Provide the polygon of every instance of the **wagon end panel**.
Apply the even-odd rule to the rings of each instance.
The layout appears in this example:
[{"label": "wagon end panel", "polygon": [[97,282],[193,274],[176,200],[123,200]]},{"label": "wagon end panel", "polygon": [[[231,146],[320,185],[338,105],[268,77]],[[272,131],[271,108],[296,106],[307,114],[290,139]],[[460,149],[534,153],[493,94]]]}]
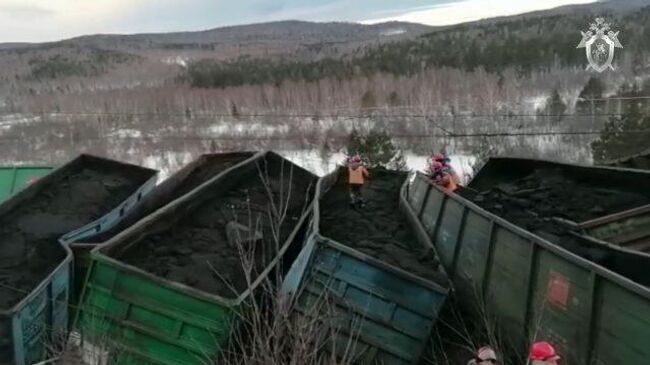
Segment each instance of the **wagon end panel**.
[{"label": "wagon end panel", "polygon": [[108,348],[112,354],[121,354],[133,364],[150,364],[171,365],[175,364],[200,365],[210,361],[221,349],[228,338],[234,317],[234,312],[218,304],[189,295],[178,289],[143,275],[139,275],[122,270],[109,260],[96,259],[94,255],[78,316],[77,327],[88,341],[103,348]]},{"label": "wagon end panel", "polygon": [[362,363],[405,364],[415,364],[421,355],[438,313],[446,299],[446,292],[433,290],[387,270],[379,264],[360,255],[355,255],[331,245],[321,243],[316,250],[312,264],[307,274],[297,301],[297,310],[303,318],[317,317],[325,318],[324,329],[329,337],[327,348],[339,358],[346,358]]}]

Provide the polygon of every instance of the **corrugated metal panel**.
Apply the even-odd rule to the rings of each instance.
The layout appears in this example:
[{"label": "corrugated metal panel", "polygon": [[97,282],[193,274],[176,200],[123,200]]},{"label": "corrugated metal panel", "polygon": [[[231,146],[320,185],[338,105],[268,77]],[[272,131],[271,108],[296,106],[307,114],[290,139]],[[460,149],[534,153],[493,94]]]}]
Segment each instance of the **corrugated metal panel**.
[{"label": "corrugated metal panel", "polygon": [[[561,349],[564,363],[571,365],[613,365],[646,363],[650,356],[650,348],[647,344],[650,337],[650,289],[572,253],[492,214],[455,194],[445,192],[437,186],[430,186],[427,200],[444,200],[442,205],[447,206],[451,201],[462,205],[466,211],[465,218],[455,210],[448,219],[446,208],[440,213],[428,211],[426,204],[421,216],[424,224],[433,219],[441,222],[438,231],[445,225],[451,233],[462,223],[459,245],[454,261],[443,260],[457,287],[460,301],[472,314],[477,315],[477,297],[486,298],[501,333],[508,333],[506,337],[518,352],[525,353],[527,344],[534,339],[547,339],[557,344]],[[442,257],[451,255],[451,246],[443,242],[441,235],[434,242]],[[482,274],[485,266],[487,275]]]},{"label": "corrugated metal panel", "polygon": [[304,315],[321,316],[334,331],[339,338],[339,346],[334,340],[334,352],[342,358],[352,345],[359,358],[355,358],[355,363],[410,364],[416,363],[420,356],[447,295],[446,289],[426,283],[422,280],[414,280],[407,274],[391,268],[387,265],[332,241],[318,236],[311,262],[303,278],[302,287],[298,295],[298,310]]},{"label": "corrugated metal panel", "polygon": [[[244,308],[242,303],[256,293],[264,281],[281,266],[285,254],[312,212],[310,196],[305,198],[306,210],[296,222],[292,222],[292,229],[287,239],[278,249],[278,253],[260,275],[254,279],[249,288],[240,293],[234,298],[227,298],[190,287],[158,276],[113,258],[115,253],[138,242],[142,237],[157,232],[200,208],[206,197],[213,197],[234,187],[244,179],[258,177],[260,165],[275,163],[279,166],[291,163],[270,151],[256,155],[232,167],[158,210],[91,252],[91,264],[75,322],[83,337],[92,343],[104,343],[121,364],[203,365],[212,362],[225,345]],[[301,175],[307,181],[315,180],[315,176],[292,164],[292,176]]]}]

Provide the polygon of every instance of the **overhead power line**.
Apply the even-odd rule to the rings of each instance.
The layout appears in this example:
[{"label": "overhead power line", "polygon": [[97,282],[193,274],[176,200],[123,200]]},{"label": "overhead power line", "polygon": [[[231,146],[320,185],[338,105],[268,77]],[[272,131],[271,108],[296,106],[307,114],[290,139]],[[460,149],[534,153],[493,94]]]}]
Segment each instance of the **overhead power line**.
[{"label": "overhead power line", "polygon": [[[442,134],[425,134],[421,133],[411,134],[389,134],[393,138],[415,139],[418,138],[468,138],[483,137],[487,138],[500,137],[531,137],[554,136],[579,136],[609,134],[626,135],[630,135],[647,134],[650,139],[650,129],[642,129],[638,130],[614,131],[607,132],[589,130],[585,131],[559,131],[537,132],[507,132],[501,131],[493,132],[471,133],[455,133],[451,132]],[[263,135],[259,136],[247,135],[213,136],[185,135],[148,135],[138,136],[140,137],[107,135],[99,136],[88,136],[74,137],[74,141],[87,140],[132,140],[136,141],[145,140],[186,140],[223,141],[227,140],[234,141],[260,141],[260,142],[277,140],[288,141],[294,140],[299,141],[308,141],[312,139],[309,135],[291,136],[285,136]],[[24,140],[29,137],[22,135],[0,135],[0,141],[5,140]],[[58,136],[32,136],[36,139],[71,139],[70,135],[66,134]],[[328,139],[333,140],[345,140],[349,136],[329,136]]]},{"label": "overhead power line", "polygon": [[449,119],[478,118],[511,118],[524,117],[583,118],[620,116],[625,113],[578,113],[564,114],[530,113],[486,114],[458,114],[457,115],[424,113],[374,114],[325,114],[313,112],[309,113],[238,113],[234,115],[230,113],[174,112],[96,112],[74,111],[45,111],[13,112],[1,111],[0,115],[11,116],[33,117],[46,115],[50,117],[61,116],[131,116],[135,117],[139,116],[164,117],[185,117],[189,119],[195,118],[216,117],[241,118],[326,118],[344,118],[357,119],[380,118],[445,118]]}]

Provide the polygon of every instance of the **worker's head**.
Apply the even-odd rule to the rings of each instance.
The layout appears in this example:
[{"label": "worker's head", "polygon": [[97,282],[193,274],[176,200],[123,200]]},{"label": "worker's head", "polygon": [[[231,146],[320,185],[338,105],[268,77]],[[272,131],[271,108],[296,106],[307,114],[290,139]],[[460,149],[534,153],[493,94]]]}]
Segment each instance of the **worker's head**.
[{"label": "worker's head", "polygon": [[434,160],[431,164],[431,170],[435,172],[436,172],[442,169],[444,166],[441,162],[435,161]]},{"label": "worker's head", "polygon": [[434,161],[442,162],[444,161],[446,157],[441,153],[434,153],[433,155],[432,153],[431,159]]},{"label": "worker's head", "polygon": [[557,354],[555,349],[553,345],[548,342],[544,341],[540,341],[535,343],[531,346],[529,354],[529,358],[532,362],[532,364],[539,365],[557,365],[561,357]]},{"label": "worker's head", "polygon": [[351,162],[356,163],[361,163],[361,158],[358,154],[353,156],[350,159]]},{"label": "worker's head", "polygon": [[489,346],[485,346],[478,349],[476,357],[476,361],[477,365],[492,365],[497,364],[498,358],[497,360],[496,352]]}]

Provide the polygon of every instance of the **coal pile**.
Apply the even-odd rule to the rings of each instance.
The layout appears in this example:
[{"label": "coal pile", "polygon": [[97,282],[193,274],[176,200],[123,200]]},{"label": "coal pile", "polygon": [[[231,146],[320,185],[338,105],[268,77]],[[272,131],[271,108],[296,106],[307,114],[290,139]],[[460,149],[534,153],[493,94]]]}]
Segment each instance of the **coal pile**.
[{"label": "coal pile", "polygon": [[485,209],[520,227],[564,248],[586,259],[594,262],[644,285],[650,284],[650,280],[639,274],[638,266],[641,262],[630,256],[584,238],[574,224],[630,209],[650,203],[650,199],[644,195],[576,182],[563,176],[559,170],[551,169],[539,169],[528,176],[510,183],[501,183],[489,190],[477,193],[469,190],[460,190],[460,194]]},{"label": "coal pile", "polygon": [[203,183],[229,168],[247,159],[252,157],[255,153],[230,153],[210,155],[206,155],[202,157],[206,160],[204,164],[193,171],[187,176],[185,180],[174,193],[171,200],[175,199],[189,192]]},{"label": "coal pile", "polygon": [[559,169],[538,169],[533,173],[521,179],[507,183],[500,183],[490,190],[471,196],[464,195],[482,207],[500,216],[509,216],[522,211],[533,212],[532,216],[545,217],[556,217],[579,223],[588,220],[626,210],[650,203],[650,197],[640,194],[602,187],[602,182],[592,185],[583,182],[579,183],[569,178],[565,177]]},{"label": "coal pile", "polygon": [[349,203],[349,193],[344,172],[332,188],[320,200],[320,233],[324,236],[358,250],[370,256],[426,279],[437,280],[441,275],[436,271],[438,266],[432,250],[419,244],[408,223],[399,210],[399,195],[401,187],[407,177],[407,173],[391,171],[379,168],[370,170],[370,178],[364,187],[362,193],[366,203],[365,208],[352,208]]},{"label": "coal pile", "polygon": [[51,185],[0,218],[0,308],[9,308],[18,302],[30,292],[56,268],[65,256],[65,252],[58,243],[58,238],[67,233],[99,218],[117,206],[141,186],[144,182],[140,176],[132,176],[126,171],[115,172],[84,168],[76,171]]},{"label": "coal pile", "polygon": [[[215,176],[229,168],[253,156],[255,153],[243,152],[234,153],[214,154],[201,156],[201,163],[186,176],[182,178],[182,182],[172,188],[168,188],[168,184],[173,183],[167,180],[156,188],[153,192],[149,193],[139,205],[116,226],[107,231],[93,236],[84,240],[84,243],[100,243],[108,240],[117,234],[158,209],[172,201],[186,194]],[[173,176],[169,179],[174,179],[178,176]]]},{"label": "coal pile", "polygon": [[[234,188],[221,192],[216,196],[208,198],[197,207],[162,231],[151,233],[118,256],[122,261],[143,269],[160,277],[228,298],[235,298],[248,288],[249,281],[254,281],[276,256],[279,248],[288,238],[311,201],[315,186],[315,179],[305,173],[291,172],[291,166],[286,162],[283,168],[269,166],[267,173],[254,172],[244,176],[235,175],[229,178],[242,179]],[[229,239],[227,226],[240,225],[239,239]]]}]

